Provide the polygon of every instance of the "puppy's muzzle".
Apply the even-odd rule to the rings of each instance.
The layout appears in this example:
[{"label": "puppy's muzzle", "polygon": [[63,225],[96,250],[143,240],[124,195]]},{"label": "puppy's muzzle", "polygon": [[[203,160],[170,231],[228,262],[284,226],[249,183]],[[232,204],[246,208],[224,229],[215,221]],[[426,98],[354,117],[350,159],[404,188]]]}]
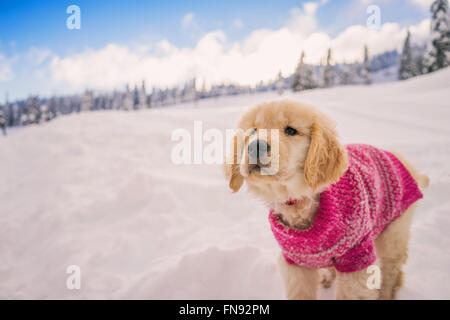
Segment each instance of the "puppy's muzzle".
[{"label": "puppy's muzzle", "polygon": [[267,141],[263,140],[255,140],[250,143],[248,147],[249,163],[249,164],[260,165],[267,165],[269,153],[271,148]]}]

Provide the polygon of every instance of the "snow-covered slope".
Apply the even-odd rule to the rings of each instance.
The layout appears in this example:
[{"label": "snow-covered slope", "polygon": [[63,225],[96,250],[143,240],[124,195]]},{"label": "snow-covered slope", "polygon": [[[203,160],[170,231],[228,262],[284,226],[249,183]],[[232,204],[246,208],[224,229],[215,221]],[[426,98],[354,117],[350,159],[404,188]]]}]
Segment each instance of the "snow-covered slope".
[{"label": "snow-covered slope", "polygon": [[[233,196],[227,189],[219,165],[173,165],[170,157],[173,144],[170,139],[172,131],[177,128],[193,129],[193,120],[202,120],[204,128],[233,128],[244,109],[258,102],[280,98],[274,93],[201,100],[197,105],[180,105],[172,108],[134,112],[92,112],[63,117],[53,122],[16,131],[0,141],[0,298],[132,298],[283,299],[283,292],[276,265],[278,249],[267,223],[268,210],[244,192]],[[282,96],[314,104],[335,119],[344,142],[362,142],[401,152],[431,178],[431,185],[419,207],[414,221],[409,258],[406,268],[406,285],[400,292],[400,298],[450,298],[450,233],[450,101],[450,69],[403,82],[374,85],[369,87],[357,86],[313,91]],[[81,290],[67,290],[66,285],[66,267],[77,264],[81,269]],[[331,298],[331,292],[323,292],[322,296]]]}]

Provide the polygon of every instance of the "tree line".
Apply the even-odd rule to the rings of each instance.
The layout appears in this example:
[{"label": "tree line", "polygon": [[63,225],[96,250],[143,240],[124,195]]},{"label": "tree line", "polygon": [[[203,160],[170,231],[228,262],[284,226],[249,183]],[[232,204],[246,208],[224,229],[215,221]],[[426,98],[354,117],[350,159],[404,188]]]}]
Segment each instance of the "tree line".
[{"label": "tree line", "polygon": [[83,94],[60,97],[40,98],[36,96],[32,96],[26,99],[0,105],[0,127],[5,135],[7,126],[25,126],[49,121],[61,115],[84,111],[107,110],[123,110],[127,111],[166,106],[186,102],[195,102],[202,99],[224,96],[275,90],[282,94],[284,90],[291,88],[294,92],[319,88],[328,88],[336,85],[371,84],[374,72],[389,68],[398,65],[398,80],[405,80],[423,74],[430,73],[449,66],[450,62],[450,25],[448,0],[435,0],[431,6],[431,33],[430,38],[426,46],[412,46],[411,34],[408,30],[400,58],[396,50],[388,52],[369,58],[368,46],[364,46],[362,62],[336,64],[333,60],[333,53],[331,47],[327,52],[324,62],[319,65],[310,65],[305,62],[305,52],[301,53],[299,61],[292,75],[284,78],[280,71],[275,79],[267,82],[261,81],[254,86],[243,86],[233,83],[213,85],[207,89],[204,83],[199,90],[195,78],[186,82],[183,86],[163,89],[154,87],[148,95],[144,81],[139,87],[135,86],[133,91],[127,84],[125,91],[116,91],[108,93],[95,93],[91,90],[86,90]]}]

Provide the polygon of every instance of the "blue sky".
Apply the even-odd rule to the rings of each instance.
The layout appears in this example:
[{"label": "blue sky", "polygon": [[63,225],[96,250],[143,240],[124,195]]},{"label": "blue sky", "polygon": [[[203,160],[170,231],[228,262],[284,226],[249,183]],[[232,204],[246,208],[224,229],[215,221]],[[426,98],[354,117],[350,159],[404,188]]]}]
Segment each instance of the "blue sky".
[{"label": "blue sky", "polygon": [[[280,31],[295,18],[302,28],[298,33],[302,33],[306,22],[307,29],[314,24],[309,33],[318,32],[326,33],[332,39],[354,25],[364,25],[367,18],[365,10],[372,3],[380,6],[382,23],[396,23],[399,28],[418,24],[430,16],[426,9],[427,0],[383,0],[377,1],[355,0],[302,1],[294,0],[271,1],[259,0],[239,1],[235,0],[221,1],[120,1],[116,0],[66,1],[31,0],[21,1],[0,0],[0,102],[5,91],[12,97],[23,97],[31,93],[44,95],[82,90],[81,79],[72,82],[62,75],[58,76],[58,65],[66,66],[74,61],[60,62],[65,58],[78,57],[79,66],[84,66],[79,55],[84,55],[88,52],[103,52],[109,56],[114,55],[113,51],[125,48],[130,51],[122,54],[128,57],[133,54],[140,59],[149,58],[158,43],[170,43],[171,50],[157,55],[180,55],[183,49],[195,49],[203,39],[215,38],[211,43],[212,49],[218,43],[224,47],[220,49],[222,55],[229,55],[230,47],[237,43],[242,46],[241,52],[245,51],[246,43],[251,43],[252,34],[265,30]],[[81,30],[70,30],[66,28],[66,8],[74,3],[81,8]],[[185,66],[186,73],[199,73],[204,75],[206,66]],[[318,4],[311,17],[304,17],[307,2]],[[108,86],[87,81],[86,86],[97,86],[106,89],[110,87],[120,87],[120,82],[113,82]],[[164,81],[164,85],[181,81],[183,77],[178,75]],[[240,76],[222,75],[227,79],[239,81]],[[218,81],[220,75],[213,75],[210,80]],[[41,82],[47,77],[50,84],[46,86]],[[92,60],[93,56],[81,56]],[[53,60],[52,70],[48,69]],[[213,31],[222,33],[212,35]],[[107,49],[109,45],[118,46]],[[148,56],[142,55],[143,49]],[[62,81],[70,84],[61,85]],[[313,19],[308,25],[309,18]]]}]

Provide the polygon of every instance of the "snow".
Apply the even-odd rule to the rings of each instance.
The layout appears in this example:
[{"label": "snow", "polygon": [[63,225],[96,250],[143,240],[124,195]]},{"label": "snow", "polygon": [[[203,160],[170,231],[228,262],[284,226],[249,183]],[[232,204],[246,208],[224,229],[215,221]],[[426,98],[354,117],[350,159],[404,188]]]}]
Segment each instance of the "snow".
[{"label": "snow", "polygon": [[[115,111],[89,112],[63,117],[51,122],[14,131],[6,138],[0,138],[0,298],[114,299],[125,298],[148,299],[284,299],[284,294],[276,263],[279,251],[267,223],[268,209],[246,192],[232,195],[228,190],[219,165],[173,165],[170,158],[171,150],[175,143],[170,140],[173,129],[185,128],[192,132],[194,120],[203,120],[203,128],[233,129],[243,110],[256,103],[279,98],[277,93],[269,93],[218,98],[165,108],[132,112]],[[343,142],[365,143],[399,151],[431,178],[431,184],[418,208],[412,228],[409,258],[405,268],[406,283],[399,293],[400,299],[450,299],[450,281],[448,271],[450,267],[450,197],[450,107],[449,98],[450,68],[436,73],[400,82],[313,90],[296,94],[286,93],[281,97],[300,100],[317,106],[337,121]],[[71,290],[66,288],[67,268],[70,264],[81,267],[81,290]],[[332,298],[331,290],[325,290],[320,297]]]}]

